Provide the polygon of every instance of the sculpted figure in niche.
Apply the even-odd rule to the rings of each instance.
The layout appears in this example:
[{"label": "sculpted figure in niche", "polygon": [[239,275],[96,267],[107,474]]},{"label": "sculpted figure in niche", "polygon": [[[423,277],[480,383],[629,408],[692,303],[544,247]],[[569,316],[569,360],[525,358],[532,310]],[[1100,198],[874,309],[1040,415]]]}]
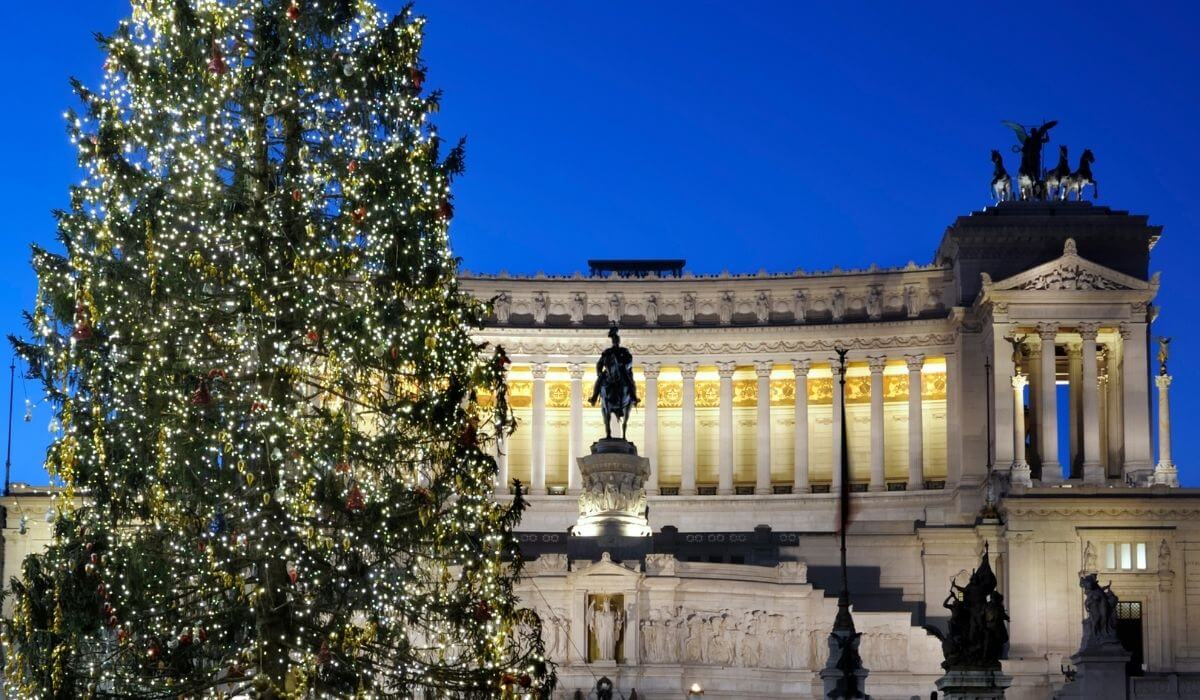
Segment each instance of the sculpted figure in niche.
[{"label": "sculpted figure in niche", "polygon": [[1165,539],[1164,538],[1161,542],[1158,554],[1158,573],[1163,576],[1168,576],[1172,574],[1171,567],[1171,551]]},{"label": "sculpted figure in niche", "polygon": [[763,291],[758,294],[756,301],[756,315],[758,324],[765,324],[769,322],[770,306],[770,298],[767,292]]},{"label": "sculpted figure in niche", "polygon": [[843,289],[836,289],[832,297],[831,308],[832,316],[834,321],[840,321],[844,318],[845,310],[845,295]]},{"label": "sculpted figure in niche", "polygon": [[1093,544],[1090,540],[1086,542],[1083,554],[1083,572],[1095,572],[1097,569],[1097,553]]},{"label": "sculpted figure in niche", "polygon": [[878,286],[874,286],[870,288],[865,304],[869,319],[876,320],[882,316],[882,299],[881,292]]},{"label": "sculpted figure in niche", "polygon": [[656,325],[658,318],[658,300],[656,295],[652,294],[646,298],[644,317],[647,325]]},{"label": "sculpted figure in niche", "polygon": [[533,299],[533,313],[535,325],[544,325],[546,321],[548,310],[548,298],[544,292],[538,292]]},{"label": "sculpted figure in niche", "polygon": [[682,309],[682,320],[684,325],[694,325],[696,307],[696,301],[693,294],[689,293],[684,295]]},{"label": "sculpted figure in niche", "polygon": [[609,319],[610,323],[615,324],[619,323],[622,315],[622,306],[620,294],[613,293],[609,299]]},{"label": "sculpted figure in niche", "polygon": [[511,299],[506,292],[500,292],[493,300],[493,311],[498,323],[503,324],[508,324],[511,308]]},{"label": "sculpted figure in niche", "polygon": [[572,324],[578,325],[582,323],[586,314],[586,293],[578,292],[573,295],[571,305],[571,320]]},{"label": "sculpted figure in niche", "polygon": [[807,298],[806,293],[802,290],[796,290],[793,302],[793,315],[795,322],[802,323],[806,321],[807,305]]},{"label": "sculpted figure in niche", "polygon": [[733,292],[727,291],[722,293],[719,305],[719,320],[722,325],[727,325],[731,323],[734,310],[734,305],[735,301]]},{"label": "sculpted figure in niche", "polygon": [[917,288],[912,285],[905,286],[904,297],[904,302],[907,315],[911,318],[916,318],[919,314],[920,310],[917,303]]},{"label": "sculpted figure in niche", "polygon": [[587,609],[586,621],[589,630],[594,636],[596,641],[595,656],[596,661],[611,661],[616,659],[616,645],[624,620],[623,612],[613,606],[611,599],[606,597],[601,602],[591,605]]}]

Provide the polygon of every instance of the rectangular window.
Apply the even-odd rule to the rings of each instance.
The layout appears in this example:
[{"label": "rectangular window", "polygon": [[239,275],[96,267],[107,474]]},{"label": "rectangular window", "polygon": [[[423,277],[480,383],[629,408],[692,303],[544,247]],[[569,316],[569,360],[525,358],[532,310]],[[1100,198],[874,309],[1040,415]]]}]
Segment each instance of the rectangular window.
[{"label": "rectangular window", "polygon": [[1116,548],[1115,543],[1107,543],[1105,546],[1105,569],[1111,570],[1116,568]]},{"label": "rectangular window", "polygon": [[1139,570],[1144,570],[1147,568],[1146,543],[1142,542],[1136,543],[1136,568]]},{"label": "rectangular window", "polygon": [[1130,543],[1120,543],[1121,561],[1120,568],[1124,570],[1132,569],[1132,548]]}]

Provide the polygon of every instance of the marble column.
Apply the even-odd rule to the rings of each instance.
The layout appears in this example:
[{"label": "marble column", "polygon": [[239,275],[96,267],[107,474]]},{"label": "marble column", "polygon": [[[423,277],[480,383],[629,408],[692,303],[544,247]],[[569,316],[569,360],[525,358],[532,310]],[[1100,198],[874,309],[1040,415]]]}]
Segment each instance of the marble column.
[{"label": "marble column", "polygon": [[1026,460],[1032,464],[1036,461],[1040,463],[1041,402],[1040,403],[1041,344],[1032,342],[1027,338],[1025,344],[1025,360],[1023,364],[1023,368],[1029,379],[1029,388],[1027,400],[1028,408],[1026,430],[1028,436]]},{"label": "marble column", "polygon": [[1168,391],[1172,380],[1171,375],[1161,374],[1155,377],[1155,383],[1158,389],[1158,425],[1159,459],[1154,469],[1153,480],[1155,484],[1163,484],[1174,487],[1179,487],[1177,469],[1172,459],[1171,448],[1171,435],[1169,397]]},{"label": "marble column", "polygon": [[831,493],[838,493],[842,483],[842,465],[843,433],[843,408],[845,397],[845,388],[842,382],[843,378],[839,373],[838,360],[834,357],[831,361],[832,379],[832,399],[831,462]]},{"label": "marble column", "polygon": [[532,387],[531,441],[532,445],[531,460],[531,478],[530,493],[541,494],[546,493],[546,456],[545,433],[546,409],[546,386],[545,379],[548,366],[544,363],[533,363],[532,368],[533,381]]},{"label": "marble column", "polygon": [[908,405],[909,431],[908,460],[909,473],[906,489],[911,491],[924,489],[923,466],[923,423],[922,400],[922,370],[925,358],[922,354],[906,355],[908,374]]},{"label": "marble column", "polygon": [[771,410],[770,377],[773,366],[773,361],[756,361],[755,368],[757,381],[756,422],[756,477],[755,494],[764,495],[773,493],[771,477]]},{"label": "marble column", "polygon": [[568,467],[568,494],[578,494],[581,487],[581,475],[578,463],[579,458],[585,456],[583,444],[583,392],[582,379],[585,365],[579,363],[573,363],[568,366],[570,379],[570,421]]},{"label": "marble column", "polygon": [[698,363],[694,362],[682,362],[680,368],[682,377],[681,422],[681,484],[679,494],[684,495],[696,495],[696,424],[695,401],[695,379]]},{"label": "marble column", "polygon": [[1071,478],[1078,478],[1082,476],[1082,461],[1083,457],[1082,440],[1082,353],[1081,344],[1073,342],[1067,345],[1069,381],[1069,406],[1070,474]]},{"label": "marble column", "polygon": [[991,439],[996,469],[1007,469],[1012,460],[1012,442],[1009,438],[1013,430],[1013,404],[1010,393],[1010,385],[1015,369],[1012,360],[1012,348],[1005,338],[1009,330],[1007,325],[998,320],[991,326],[992,340],[991,358],[992,362],[992,375],[993,426]]},{"label": "marble column", "polygon": [[647,362],[642,364],[642,369],[645,380],[645,396],[641,397],[644,414],[644,433],[641,454],[650,461],[650,474],[645,487],[648,495],[657,495],[659,490],[658,441],[658,379],[660,371],[660,365],[656,362]]},{"label": "marble column", "polygon": [[884,373],[887,357],[867,357],[870,371],[870,473],[869,491],[886,491],[885,475],[884,434]]},{"label": "marble column", "polygon": [[508,448],[506,438],[502,435],[498,435],[495,445],[496,453],[495,457],[497,465],[496,488],[496,493],[502,496],[510,494],[510,482],[508,462]]},{"label": "marble column", "polygon": [[812,363],[806,359],[792,361],[795,379],[794,402],[794,447],[793,466],[794,472],[793,493],[808,493],[810,489],[809,468],[809,434],[808,411],[808,375]]},{"label": "marble column", "polygon": [[733,478],[733,459],[734,455],[733,434],[733,400],[732,379],[736,366],[731,360],[717,363],[719,379],[718,454],[718,495],[729,495],[734,493]]},{"label": "marble column", "polygon": [[1026,444],[1024,400],[1023,393],[1028,381],[1026,375],[1016,374],[1011,381],[1013,396],[1014,417],[1013,448],[1014,457],[1011,467],[1011,483],[1032,486],[1030,468],[1026,460],[1025,449]]},{"label": "marble column", "polygon": [[1106,412],[1107,428],[1106,445],[1108,452],[1108,468],[1110,477],[1118,478],[1122,477],[1121,470],[1124,438],[1121,400],[1122,390],[1119,343],[1114,341],[1108,344],[1106,353],[1108,384]]},{"label": "marble column", "polygon": [[1084,484],[1103,485],[1106,480],[1100,453],[1100,416],[1097,338],[1099,323],[1082,323],[1077,326],[1082,339],[1081,349],[1082,409],[1082,440],[1083,454],[1082,465]]},{"label": "marble column", "polygon": [[1039,455],[1041,459],[1041,482],[1048,484],[1062,483],[1062,466],[1059,460],[1057,405],[1057,386],[1055,342],[1058,330],[1057,323],[1041,323],[1037,326],[1042,346],[1040,358],[1039,381],[1036,387],[1039,394],[1039,425],[1038,436],[1040,443]]},{"label": "marble column", "polygon": [[1153,465],[1152,456],[1149,403],[1150,399],[1147,324],[1143,322],[1132,322],[1121,325],[1122,349],[1122,361],[1121,374],[1124,385],[1122,408],[1124,420],[1124,474],[1136,483],[1143,483],[1152,476]]}]

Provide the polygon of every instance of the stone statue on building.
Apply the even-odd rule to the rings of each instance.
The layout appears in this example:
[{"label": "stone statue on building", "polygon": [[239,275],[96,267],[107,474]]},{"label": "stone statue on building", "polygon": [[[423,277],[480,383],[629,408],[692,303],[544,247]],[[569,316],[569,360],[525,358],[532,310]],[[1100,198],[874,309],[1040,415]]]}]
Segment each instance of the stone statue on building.
[{"label": "stone statue on building", "polygon": [[1159,365],[1159,372],[1160,376],[1164,376],[1168,374],[1169,345],[1172,339],[1171,337],[1160,337],[1158,339],[1159,349],[1157,354],[1157,358]]},{"label": "stone statue on building", "polygon": [[1012,362],[1014,369],[1014,376],[1023,374],[1023,361],[1026,350],[1025,342],[1026,336],[1006,336],[1005,339],[1012,347]]},{"label": "stone statue on building", "polygon": [[612,439],[611,416],[615,415],[621,419],[621,440],[625,439],[627,425],[632,407],[640,402],[633,374],[633,364],[632,355],[629,350],[621,346],[618,326],[613,325],[608,334],[612,341],[612,346],[604,350],[596,364],[596,378],[590,402],[594,407],[599,399],[605,426],[606,439]]},{"label": "stone statue on building", "polygon": [[616,646],[624,621],[622,611],[614,607],[610,598],[605,597],[601,603],[588,606],[586,620],[588,628],[596,640],[595,655],[595,661],[613,661],[616,657]]},{"label": "stone statue on building", "polygon": [[511,306],[511,300],[509,296],[506,292],[501,292],[492,299],[493,312],[498,323],[508,324]]},{"label": "stone statue on building", "polygon": [[943,604],[950,612],[949,628],[943,639],[943,651],[945,659],[941,666],[947,670],[999,670],[1001,658],[1008,641],[1007,623],[1008,617],[1003,604],[1003,598],[997,590],[997,579],[990,566],[988,550],[986,544],[981,563],[972,573],[967,586],[959,586],[952,579],[950,592]]},{"label": "stone statue on building", "polygon": [[572,296],[571,309],[571,323],[577,325],[582,323],[586,314],[586,293],[581,292],[577,292]]},{"label": "stone statue on building", "polygon": [[644,318],[647,325],[656,325],[658,317],[658,297],[653,294],[649,294],[646,299],[644,314]]},{"label": "stone statue on building", "polygon": [[1058,123],[1054,120],[1045,122],[1040,126],[1031,127],[1027,130],[1023,125],[1010,121],[1001,122],[1014,131],[1020,144],[1013,149],[1021,154],[1021,161],[1018,173],[1018,181],[1021,199],[1045,199],[1047,195],[1042,168],[1042,148],[1049,140],[1048,132]]},{"label": "stone statue on building", "polygon": [[1100,585],[1096,574],[1090,573],[1080,578],[1080,586],[1084,593],[1084,607],[1087,615],[1083,622],[1083,630],[1081,652],[1086,650],[1105,647],[1120,646],[1116,629],[1118,598],[1111,590],[1111,584],[1104,586]]},{"label": "stone statue on building", "polygon": [[545,292],[538,292],[533,299],[533,316],[535,324],[542,325],[546,323],[549,307],[549,300]]},{"label": "stone statue on building", "polygon": [[695,319],[696,303],[694,295],[690,293],[683,295],[681,317],[684,325],[692,325]]}]

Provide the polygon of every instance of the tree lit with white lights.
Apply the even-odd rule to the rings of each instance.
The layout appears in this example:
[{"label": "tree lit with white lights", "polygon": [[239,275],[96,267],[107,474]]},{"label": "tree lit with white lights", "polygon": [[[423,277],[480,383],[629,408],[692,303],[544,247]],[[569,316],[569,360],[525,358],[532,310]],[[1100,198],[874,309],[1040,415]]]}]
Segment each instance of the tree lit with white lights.
[{"label": "tree lit with white lights", "polygon": [[512,588],[520,563],[512,531],[524,506],[519,494],[510,507],[491,500],[496,467],[488,448],[513,424],[503,393],[506,358],[470,340],[486,309],[458,290],[448,236],[451,179],[462,170],[462,147],[445,148],[430,120],[440,96],[423,88],[423,20],[406,10],[391,18],[365,0],[135,0],[131,17],[103,39],[105,78],[97,90],[76,84],[84,108],[67,116],[84,175],[58,219],[62,253],[34,249],[39,292],[29,319],[30,339],[13,341],[46,391],[56,413],[46,467],[62,486],[50,549],[29,559],[11,587],[13,618],[5,628],[7,694],[25,697],[485,697],[546,692],[553,679],[546,669],[536,616],[518,607]]}]

